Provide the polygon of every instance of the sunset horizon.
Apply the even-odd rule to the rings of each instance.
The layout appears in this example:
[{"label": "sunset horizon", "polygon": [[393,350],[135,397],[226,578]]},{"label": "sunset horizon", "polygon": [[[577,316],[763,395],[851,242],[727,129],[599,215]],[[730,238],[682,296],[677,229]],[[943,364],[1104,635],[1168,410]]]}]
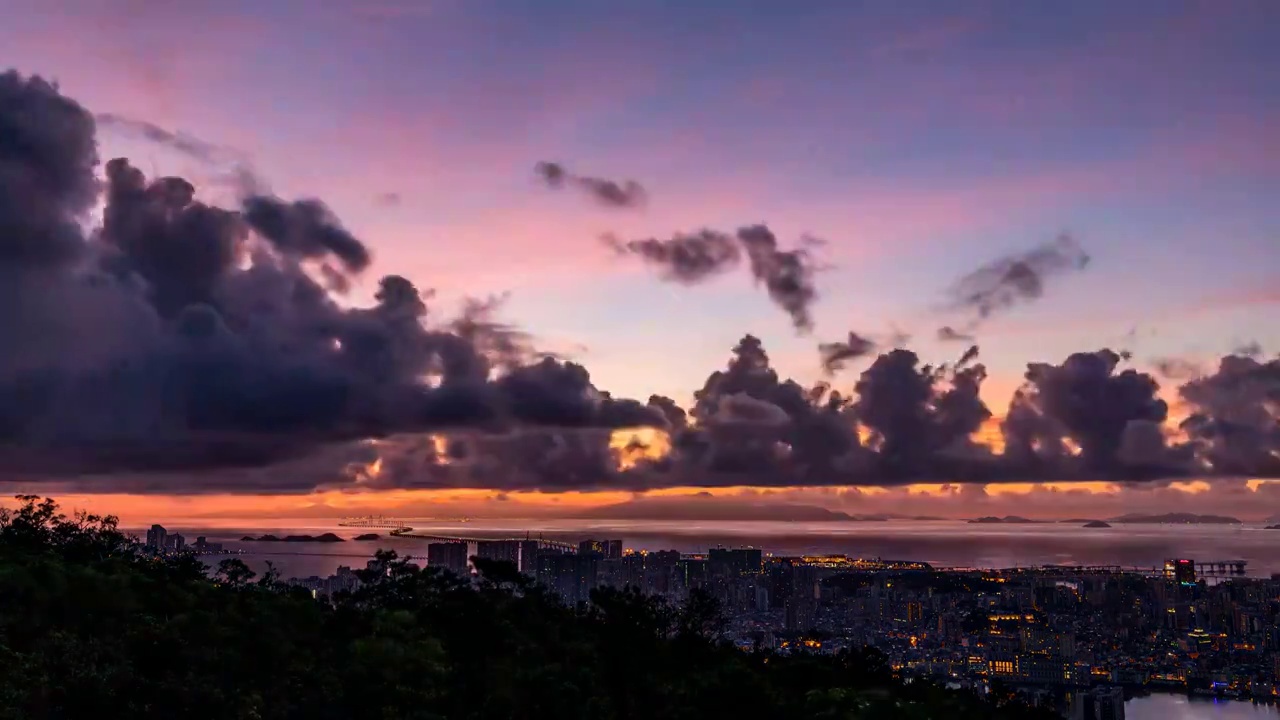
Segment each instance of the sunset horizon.
[{"label": "sunset horizon", "polygon": [[[255,14],[151,7],[141,22],[121,24],[106,6],[72,17],[27,2],[0,35],[8,51],[0,98],[46,123],[3,126],[22,135],[0,158],[35,185],[0,184],[41,212],[12,221],[18,245],[2,257],[35,314],[0,324],[16,349],[0,367],[10,415],[1,415],[0,491],[57,496],[69,505],[129,518],[305,516],[421,512],[484,517],[555,517],[653,499],[687,498],[693,508],[806,505],[854,515],[1071,517],[1202,510],[1260,520],[1280,512],[1280,337],[1270,319],[1280,301],[1280,216],[1269,198],[1280,175],[1280,146],[1267,130],[1280,116],[1280,97],[1248,59],[1262,52],[1265,3],[1238,2],[1228,12],[1172,2],[1156,13],[1085,3],[1075,12],[966,8],[949,14],[830,5],[784,18],[762,8],[735,14],[697,8],[682,18],[714,40],[688,55],[672,13],[652,5],[607,13],[579,4],[494,14],[477,4],[443,2],[389,13],[341,8],[308,14],[294,27],[282,7]],[[778,29],[842,40],[758,64],[739,52],[749,37]],[[316,39],[342,36],[366,53],[356,68],[326,65]],[[198,44],[144,43],[196,17],[209,36]],[[484,60],[436,71],[429,62],[485,49]],[[75,47],[50,40],[68,32],[87,39]],[[212,64],[206,41],[232,49]],[[31,253],[21,233],[55,248]],[[409,57],[428,70],[395,73]],[[296,73],[307,62],[330,73]]]}]

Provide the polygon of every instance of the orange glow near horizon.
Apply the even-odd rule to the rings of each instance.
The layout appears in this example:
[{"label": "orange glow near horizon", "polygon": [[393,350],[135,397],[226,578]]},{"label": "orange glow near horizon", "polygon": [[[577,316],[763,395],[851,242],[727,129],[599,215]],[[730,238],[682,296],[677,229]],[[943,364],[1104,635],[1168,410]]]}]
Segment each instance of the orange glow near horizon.
[{"label": "orange glow near horizon", "polygon": [[1004,418],[992,416],[985,421],[977,430],[970,435],[970,440],[974,443],[989,448],[993,454],[1002,455],[1005,449],[1005,444],[1001,425]]},{"label": "orange glow near horizon", "polygon": [[[205,526],[231,526],[289,519],[330,520],[351,515],[378,514],[401,514],[407,517],[454,517],[465,507],[464,514],[479,515],[487,508],[502,507],[505,517],[554,517],[569,512],[625,502],[640,496],[659,498],[687,497],[736,499],[757,502],[796,502],[827,505],[823,497],[854,498],[850,503],[841,502],[839,508],[858,513],[856,498],[883,499],[899,492],[908,504],[911,498],[944,498],[958,496],[960,485],[917,484],[896,488],[869,487],[773,488],[746,486],[708,488],[700,487],[672,487],[637,493],[624,491],[546,492],[501,492],[493,489],[324,491],[295,495],[137,495],[113,493],[93,494],[55,493],[65,513],[81,509],[117,515],[126,526],[179,519],[198,520]],[[1006,483],[985,485],[986,494],[993,497],[1012,497],[1046,491],[1069,492],[1113,496],[1124,491],[1120,485],[1104,482],[1075,482],[1067,483]],[[1212,484],[1200,480],[1172,483],[1169,488],[1193,496],[1209,491]],[[1277,480],[1252,479],[1246,482],[1247,490],[1256,492],[1262,486],[1280,484]],[[12,506],[15,502],[5,497],[0,506]]]},{"label": "orange glow near horizon", "polygon": [[617,429],[610,434],[609,447],[616,457],[618,470],[623,471],[634,468],[644,460],[657,460],[667,456],[671,450],[670,435],[665,431],[650,427]]}]

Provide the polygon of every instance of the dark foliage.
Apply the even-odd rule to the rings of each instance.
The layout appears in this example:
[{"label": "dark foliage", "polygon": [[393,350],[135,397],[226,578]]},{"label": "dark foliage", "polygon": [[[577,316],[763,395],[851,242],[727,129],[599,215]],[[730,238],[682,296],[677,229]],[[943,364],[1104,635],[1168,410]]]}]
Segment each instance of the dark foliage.
[{"label": "dark foliage", "polygon": [[601,591],[581,607],[566,607],[509,566],[480,561],[476,580],[412,566],[390,553],[380,555],[387,573],[364,572],[365,586],[328,604],[279,583],[274,571],[258,579],[240,560],[224,561],[211,578],[197,560],[149,557],[118,531],[115,518],[83,514],[66,518],[53,501],[25,495],[18,510],[0,511],[0,718],[370,718],[404,720],[436,718],[1035,718],[1035,712],[1011,703],[999,705],[920,682],[903,684],[874,650],[827,655],[744,653],[715,639],[716,614],[703,597],[681,609],[632,591]]}]

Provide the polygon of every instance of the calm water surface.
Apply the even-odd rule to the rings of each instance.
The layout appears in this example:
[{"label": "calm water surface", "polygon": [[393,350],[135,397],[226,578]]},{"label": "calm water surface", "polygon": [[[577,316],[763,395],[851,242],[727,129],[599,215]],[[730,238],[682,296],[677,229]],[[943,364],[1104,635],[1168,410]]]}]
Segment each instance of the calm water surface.
[{"label": "calm water surface", "polygon": [[[1103,529],[1087,529],[1074,524],[980,525],[954,521],[821,522],[685,522],[681,521],[537,520],[409,521],[415,532],[476,538],[537,536],[574,541],[587,537],[621,537],[627,547],[639,549],[675,549],[685,552],[703,551],[715,545],[755,545],[775,554],[846,553],[853,556],[925,561],[941,567],[1008,567],[1047,564],[1084,564],[1156,567],[1169,557],[1187,557],[1197,560],[1248,560],[1248,575],[1263,577],[1280,571],[1280,530],[1265,530],[1262,524],[1232,525],[1119,525]],[[168,529],[184,533],[190,543],[197,535],[254,553],[245,559],[259,568],[270,559],[287,575],[332,574],[339,564],[360,565],[378,548],[394,549],[402,555],[425,556],[428,539],[388,536],[386,530],[337,527],[336,521],[282,521],[273,527],[201,528],[199,521],[170,523]],[[348,539],[365,532],[379,533],[379,540],[328,544],[241,543],[239,538],[248,534],[317,534],[330,531]]]},{"label": "calm water surface", "polygon": [[1189,698],[1184,695],[1154,694],[1149,696],[1130,699],[1125,706],[1126,720],[1274,720],[1280,717],[1280,712],[1275,705],[1257,705],[1247,701]]}]

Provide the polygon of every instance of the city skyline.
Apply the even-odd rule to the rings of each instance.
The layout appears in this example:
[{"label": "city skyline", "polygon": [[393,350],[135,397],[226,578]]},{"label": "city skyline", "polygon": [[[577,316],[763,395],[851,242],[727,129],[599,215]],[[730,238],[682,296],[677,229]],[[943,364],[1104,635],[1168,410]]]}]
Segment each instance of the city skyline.
[{"label": "city skyline", "polygon": [[[594,8],[587,4],[412,3],[303,13],[290,2],[259,10],[140,3],[141,21],[126,23],[106,4],[74,17],[20,1],[0,34],[0,65],[58,81],[60,92],[95,115],[99,160],[123,156],[150,179],[181,174],[213,206],[243,207],[255,233],[272,234],[272,216],[342,230],[318,240],[282,233],[271,246],[326,283],[322,292],[352,328],[406,288],[377,278],[401,274],[435,328],[466,298],[511,292],[497,316],[473,305],[472,326],[444,325],[495,366],[526,342],[584,365],[588,380],[566,365],[538,366],[494,392],[526,413],[493,444],[484,407],[462,406],[471,427],[420,430],[394,400],[309,426],[271,401],[247,404],[265,420],[222,405],[151,432],[146,408],[99,437],[91,419],[42,418],[3,458],[3,485],[133,517],[331,517],[368,512],[551,518],[646,499],[688,507],[814,505],[851,513],[1059,516],[1198,511],[1264,518],[1280,512],[1275,409],[1279,337],[1267,320],[1280,302],[1280,216],[1268,192],[1280,178],[1280,146],[1266,129],[1280,122],[1280,96],[1262,68],[1278,59],[1264,32],[1275,6],[1243,1],[1221,9],[1196,3],[1076,4],[1070,12],[991,1],[944,16],[922,4],[893,10],[829,2],[787,17],[764,6]],[[134,309],[87,301],[56,319],[89,360],[153,342],[140,322],[136,339],[102,338],[95,326]],[[139,276],[177,295],[150,299],[160,318],[194,334],[249,321],[214,301],[215,318],[185,314],[191,283],[168,285],[142,261]],[[882,393],[913,393],[918,369],[891,351],[904,346],[956,393],[893,408]],[[708,228],[720,233],[681,247],[730,253],[694,274],[675,265],[663,240]],[[96,178],[115,172],[106,201],[64,200],[89,228],[114,216],[128,173],[101,165]],[[1253,399],[1230,398],[1220,357],[1250,357]],[[1089,258],[1087,266],[1030,260],[1065,232]],[[787,403],[821,382],[861,403],[827,413],[825,395],[799,411]],[[773,385],[712,381],[733,362],[775,370]],[[1034,399],[1010,408],[1030,363],[1045,363]],[[41,338],[0,370],[20,372],[57,344]],[[311,417],[334,410],[320,382],[305,391]],[[293,199],[319,197],[333,214],[314,221]],[[1069,379],[1088,363],[1109,365],[1093,385]],[[119,397],[92,398],[108,407],[147,396],[122,383]],[[336,40],[361,50],[348,65],[328,57]],[[1035,462],[991,451],[1021,438]],[[198,43],[176,40],[194,17],[209,31]],[[182,433],[213,416],[216,443]],[[105,245],[137,251],[121,234],[124,222],[105,232]],[[1029,286],[1012,277],[1010,267],[1037,267]],[[846,367],[824,375],[822,356],[847,358]],[[1238,446],[1224,422],[1257,433]],[[1199,412],[1207,421],[1175,433],[1178,421]],[[303,426],[302,431],[261,431],[275,422]],[[807,234],[825,242],[798,254]],[[762,59],[747,50],[777,43]],[[928,420],[903,419],[926,406]]]}]

